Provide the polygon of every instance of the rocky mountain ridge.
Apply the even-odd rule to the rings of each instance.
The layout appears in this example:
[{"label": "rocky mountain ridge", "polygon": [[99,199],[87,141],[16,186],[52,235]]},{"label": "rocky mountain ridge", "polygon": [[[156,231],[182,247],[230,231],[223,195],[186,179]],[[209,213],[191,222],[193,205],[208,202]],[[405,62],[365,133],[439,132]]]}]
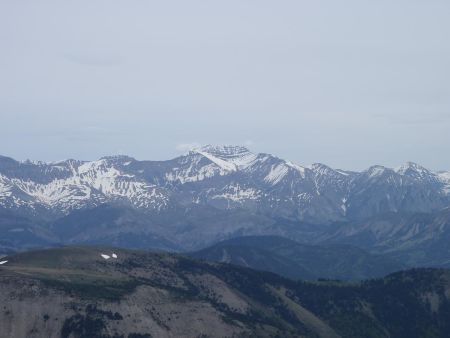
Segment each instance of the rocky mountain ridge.
[{"label": "rocky mountain ridge", "polygon": [[54,163],[32,162],[21,162],[5,157],[0,157],[0,207],[27,215],[37,216],[49,219],[64,216],[75,210],[90,208],[106,203],[120,203],[150,213],[157,213],[175,208],[188,208],[195,205],[211,206],[222,210],[243,209],[258,214],[298,221],[317,223],[327,223],[346,220],[362,219],[388,212],[432,212],[450,206],[450,172],[435,173],[413,163],[408,163],[396,169],[374,166],[362,172],[336,170],[322,164],[314,164],[310,166],[301,166],[269,154],[256,154],[243,147],[229,146],[206,146],[191,151],[184,155],[168,161],[139,161],[127,156],[113,156],[90,162],[69,160]]}]

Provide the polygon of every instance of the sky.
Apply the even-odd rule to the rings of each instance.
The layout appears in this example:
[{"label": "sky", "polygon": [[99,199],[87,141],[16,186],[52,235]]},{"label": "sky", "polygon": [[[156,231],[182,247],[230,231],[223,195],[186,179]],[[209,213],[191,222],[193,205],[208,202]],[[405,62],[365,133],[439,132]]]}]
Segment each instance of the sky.
[{"label": "sky", "polygon": [[224,144],[245,145],[255,152],[267,152],[303,165],[320,162],[336,168],[361,170],[375,164],[395,167],[407,161],[414,161],[434,170],[450,170],[450,0],[293,0],[161,1],[139,0],[87,0],[67,1],[0,1],[0,154],[22,160],[27,159],[53,161],[71,158],[90,160],[107,155],[126,154],[139,159],[163,160],[176,157],[195,144]]}]

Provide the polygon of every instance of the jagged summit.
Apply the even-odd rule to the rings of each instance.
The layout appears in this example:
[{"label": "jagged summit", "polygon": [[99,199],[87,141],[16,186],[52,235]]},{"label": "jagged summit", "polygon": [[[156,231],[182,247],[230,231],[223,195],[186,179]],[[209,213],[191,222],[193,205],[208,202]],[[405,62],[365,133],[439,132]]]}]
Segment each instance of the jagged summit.
[{"label": "jagged summit", "polygon": [[396,172],[402,175],[407,175],[423,177],[432,175],[432,174],[429,170],[418,164],[413,162],[408,162],[399,167],[397,169],[396,167]]},{"label": "jagged summit", "polygon": [[37,160],[36,160],[27,159],[22,162],[23,164],[39,166],[43,166],[47,165],[47,163],[43,161]]},{"label": "jagged summit", "polygon": [[101,157],[100,160],[117,161],[132,161],[136,160],[134,158],[127,155],[123,155],[119,154],[121,155],[110,155]]},{"label": "jagged summit", "polygon": [[203,155],[223,169],[227,171],[234,171],[245,168],[249,166],[255,161],[258,156],[246,148],[241,146],[236,146],[226,145],[220,146],[206,145],[199,148],[193,150],[193,152]]},{"label": "jagged summit", "polygon": [[208,144],[195,149],[193,150],[195,150],[208,153],[217,156],[230,156],[232,157],[237,156],[241,156],[250,153],[249,149],[243,146],[225,145],[214,145]]},{"label": "jagged summit", "polygon": [[385,173],[396,173],[400,175],[419,175],[423,176],[434,175],[436,174],[422,166],[414,162],[406,162],[406,163],[394,169],[380,165],[376,165],[369,167],[367,170],[363,171],[367,173],[371,176],[377,176],[381,175]]},{"label": "jagged summit", "polygon": [[394,173],[395,172],[391,169],[381,165],[375,165],[370,167],[362,173],[366,174],[369,178],[377,178],[385,175],[388,174]]},{"label": "jagged summit", "polygon": [[326,165],[321,163],[314,163],[308,167],[312,170],[317,170],[324,171],[333,170],[333,169]]}]

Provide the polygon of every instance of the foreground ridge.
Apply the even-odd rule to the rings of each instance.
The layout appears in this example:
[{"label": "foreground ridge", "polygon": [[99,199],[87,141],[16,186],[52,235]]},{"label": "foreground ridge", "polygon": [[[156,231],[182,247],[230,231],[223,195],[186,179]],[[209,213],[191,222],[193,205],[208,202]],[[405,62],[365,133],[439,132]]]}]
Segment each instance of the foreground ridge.
[{"label": "foreground ridge", "polygon": [[[1,336],[54,337],[234,337],[355,337],[423,337],[423,332],[433,332],[433,337],[448,337],[450,328],[447,320],[450,289],[450,271],[440,269],[417,269],[392,274],[383,279],[371,280],[358,284],[347,284],[336,281],[304,282],[285,279],[274,274],[228,265],[201,262],[177,255],[99,248],[68,247],[27,253],[8,257],[8,264],[0,267],[0,298],[3,308],[0,314]],[[106,250],[116,253],[118,258],[106,260],[99,255]]]}]

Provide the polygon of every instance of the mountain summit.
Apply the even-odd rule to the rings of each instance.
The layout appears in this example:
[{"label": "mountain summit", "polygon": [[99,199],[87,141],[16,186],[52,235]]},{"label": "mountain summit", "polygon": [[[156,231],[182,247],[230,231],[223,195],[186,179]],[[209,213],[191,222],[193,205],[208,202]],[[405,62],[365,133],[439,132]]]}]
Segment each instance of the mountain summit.
[{"label": "mountain summit", "polygon": [[252,164],[257,158],[257,155],[250,152],[247,148],[238,146],[217,146],[207,145],[194,150],[192,151],[204,156],[223,169],[230,171],[234,171],[246,168]]}]

